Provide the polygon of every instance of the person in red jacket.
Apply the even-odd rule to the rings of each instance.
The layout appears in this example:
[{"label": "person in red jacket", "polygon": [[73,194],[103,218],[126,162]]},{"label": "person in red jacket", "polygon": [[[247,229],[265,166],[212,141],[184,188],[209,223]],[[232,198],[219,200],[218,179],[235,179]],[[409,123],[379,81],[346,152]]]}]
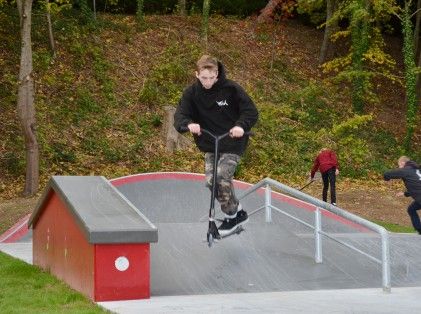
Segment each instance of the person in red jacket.
[{"label": "person in red jacket", "polygon": [[319,170],[321,172],[323,183],[323,188],[322,195],[323,201],[327,202],[327,193],[330,184],[330,189],[331,203],[336,206],[336,177],[339,173],[339,166],[338,162],[337,157],[334,151],[326,148],[322,148],[314,161],[310,176],[313,181],[315,173]]}]

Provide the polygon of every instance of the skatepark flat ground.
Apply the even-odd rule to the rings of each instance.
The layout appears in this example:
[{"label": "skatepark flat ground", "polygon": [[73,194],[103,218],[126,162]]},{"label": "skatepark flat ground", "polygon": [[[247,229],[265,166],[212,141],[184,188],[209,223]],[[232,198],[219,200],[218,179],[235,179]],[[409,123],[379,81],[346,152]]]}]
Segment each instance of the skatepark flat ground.
[{"label": "skatepark flat ground", "polygon": [[[266,223],[264,210],[254,213],[240,235],[234,235],[217,243],[210,249],[205,241],[210,192],[205,188],[203,177],[187,176],[138,177],[131,180],[115,182],[118,190],[158,227],[159,242],[151,245],[151,299],[145,300],[99,302],[100,305],[116,313],[334,313],[416,313],[421,311],[421,237],[414,234],[390,234],[391,268],[392,293],[382,292],[381,265],[327,238],[323,240],[323,263],[314,263],[314,235],[312,230],[275,211],[272,214],[272,222]],[[375,233],[362,229],[331,216],[323,216],[323,230],[379,258],[381,253],[380,237]],[[0,243],[0,250],[32,264],[32,252],[31,237],[29,233],[17,243]],[[312,222],[314,214],[297,203],[284,203],[276,199],[272,202],[279,208],[305,221]],[[262,205],[263,193],[254,193],[241,201],[245,209],[250,212]],[[239,182],[236,187],[240,196],[246,185]]]}]

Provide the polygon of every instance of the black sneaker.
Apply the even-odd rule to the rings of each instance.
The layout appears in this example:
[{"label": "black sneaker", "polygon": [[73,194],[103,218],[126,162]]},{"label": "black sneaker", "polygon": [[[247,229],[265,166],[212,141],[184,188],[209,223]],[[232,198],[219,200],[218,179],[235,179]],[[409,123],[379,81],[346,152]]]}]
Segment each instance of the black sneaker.
[{"label": "black sneaker", "polygon": [[229,218],[231,217],[226,217],[222,223],[218,228],[219,234],[222,236],[228,235],[232,232],[238,227],[248,222],[248,213],[243,210],[239,210],[241,211],[238,211],[235,217]]},{"label": "black sneaker", "polygon": [[236,216],[232,218],[226,217],[225,218],[222,223],[218,228],[218,231],[221,236],[223,236],[227,235],[232,232],[236,228],[237,224],[237,218]]},{"label": "black sneaker", "polygon": [[237,212],[237,225],[242,225],[248,222],[248,216],[247,212],[241,209],[241,210]]}]

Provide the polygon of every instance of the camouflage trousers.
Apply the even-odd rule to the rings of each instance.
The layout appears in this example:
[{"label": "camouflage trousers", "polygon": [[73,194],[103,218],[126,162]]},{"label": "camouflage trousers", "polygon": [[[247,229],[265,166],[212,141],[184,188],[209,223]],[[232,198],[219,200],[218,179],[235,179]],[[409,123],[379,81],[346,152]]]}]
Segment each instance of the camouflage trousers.
[{"label": "camouflage trousers", "polygon": [[[233,215],[236,213],[239,202],[236,197],[233,182],[234,174],[237,166],[240,160],[240,156],[236,154],[223,153],[220,154],[217,169],[215,196],[219,203],[223,212],[228,215]],[[205,153],[205,166],[206,186],[212,189],[214,160],[214,153]]]}]

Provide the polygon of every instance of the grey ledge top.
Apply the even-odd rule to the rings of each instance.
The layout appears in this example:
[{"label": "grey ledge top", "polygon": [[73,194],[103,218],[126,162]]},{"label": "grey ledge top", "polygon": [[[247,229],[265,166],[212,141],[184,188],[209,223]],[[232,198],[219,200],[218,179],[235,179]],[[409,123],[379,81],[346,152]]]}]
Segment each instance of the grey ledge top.
[{"label": "grey ledge top", "polygon": [[60,199],[66,206],[72,216],[86,238],[87,242],[94,244],[101,243],[149,243],[158,241],[158,230],[147,218],[106,179],[101,176],[53,176],[40,199],[28,222],[29,227],[34,228],[38,220],[43,213],[53,193],[56,193]]}]

